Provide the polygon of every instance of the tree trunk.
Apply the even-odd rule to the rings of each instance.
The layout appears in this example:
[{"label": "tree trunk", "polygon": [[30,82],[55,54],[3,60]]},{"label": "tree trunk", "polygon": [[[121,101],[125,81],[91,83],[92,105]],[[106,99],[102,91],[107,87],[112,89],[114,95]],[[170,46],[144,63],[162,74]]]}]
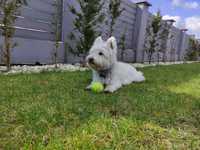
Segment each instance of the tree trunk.
[{"label": "tree trunk", "polygon": [[137,50],[134,50],[133,52],[133,56],[134,60],[133,63],[136,63],[137,61]]},{"label": "tree trunk", "polygon": [[173,51],[171,49],[170,56],[170,62],[173,62]]},{"label": "tree trunk", "polygon": [[142,63],[145,63],[145,51],[143,49],[142,58]]},{"label": "tree trunk", "polygon": [[76,55],[80,58],[79,64],[83,67],[86,67],[87,66],[86,61],[86,59],[87,55],[85,54],[78,54],[80,55]]},{"label": "tree trunk", "polygon": [[110,31],[108,39],[109,38],[112,36],[114,29],[113,28],[114,24],[115,24],[113,19],[112,18],[110,25],[110,29],[109,33]]},{"label": "tree trunk", "polygon": [[5,47],[5,51],[4,56],[5,64],[8,72],[9,71],[11,70],[11,55],[10,50],[11,44],[11,40],[9,37],[8,38],[6,34],[4,38]]},{"label": "tree trunk", "polygon": [[166,62],[166,52],[163,52],[163,62]]},{"label": "tree trunk", "polygon": [[149,55],[148,53],[149,64],[151,64],[152,57],[152,53],[150,53]]},{"label": "tree trunk", "polygon": [[54,62],[55,68],[58,68],[58,64],[57,60],[58,54],[58,48],[56,46],[54,54]]},{"label": "tree trunk", "polygon": [[122,49],[121,54],[121,61],[124,61],[124,51]]},{"label": "tree trunk", "polygon": [[174,50],[173,54],[174,58],[173,62],[176,62],[176,52]]},{"label": "tree trunk", "polygon": [[159,65],[160,61],[160,53],[158,51],[157,56],[157,62]]}]

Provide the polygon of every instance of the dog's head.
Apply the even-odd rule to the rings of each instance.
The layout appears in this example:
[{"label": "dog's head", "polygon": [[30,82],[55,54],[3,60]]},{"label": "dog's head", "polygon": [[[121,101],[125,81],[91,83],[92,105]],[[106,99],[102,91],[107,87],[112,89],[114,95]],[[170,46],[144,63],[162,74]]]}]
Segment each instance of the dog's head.
[{"label": "dog's head", "polygon": [[90,50],[89,54],[86,59],[87,62],[90,68],[91,67],[93,69],[98,71],[110,69],[112,66],[117,60],[117,43],[115,38],[113,37],[110,38],[106,41],[105,41],[100,37],[98,37],[94,42],[94,43]]}]

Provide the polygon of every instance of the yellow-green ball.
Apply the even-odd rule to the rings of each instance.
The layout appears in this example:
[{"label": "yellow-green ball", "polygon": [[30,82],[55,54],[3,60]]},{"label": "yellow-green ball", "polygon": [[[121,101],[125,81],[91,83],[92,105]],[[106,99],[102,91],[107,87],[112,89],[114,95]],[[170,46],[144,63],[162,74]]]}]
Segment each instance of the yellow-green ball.
[{"label": "yellow-green ball", "polygon": [[104,88],[103,84],[99,82],[94,82],[93,84],[92,82],[91,90],[96,93],[98,93],[103,92]]}]

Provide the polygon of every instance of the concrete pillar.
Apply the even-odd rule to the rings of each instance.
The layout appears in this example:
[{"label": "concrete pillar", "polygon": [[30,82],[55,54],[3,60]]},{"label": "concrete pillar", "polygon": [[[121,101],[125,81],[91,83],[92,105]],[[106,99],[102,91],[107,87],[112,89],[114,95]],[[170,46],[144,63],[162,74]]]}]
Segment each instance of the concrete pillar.
[{"label": "concrete pillar", "polygon": [[164,20],[166,21],[169,26],[170,24],[169,35],[167,41],[167,48],[165,52],[167,53],[165,53],[166,59],[166,61],[171,61],[171,54],[172,48],[171,50],[172,46],[172,39],[173,41],[172,37],[173,39],[172,27],[173,25],[176,21],[172,19],[167,19],[169,20]]},{"label": "concrete pillar", "polygon": [[146,28],[148,23],[149,11],[148,11],[150,6],[152,6],[149,2],[145,1],[137,3],[136,3],[138,7],[137,9],[136,22],[135,30],[134,35],[135,38],[134,43],[134,47],[136,48],[135,59],[136,62],[143,62],[144,60],[144,53],[145,55],[144,47],[146,31]]},{"label": "concrete pillar", "polygon": [[178,61],[182,61],[184,58],[184,50],[186,39],[186,32],[189,30],[185,29],[181,29],[181,33],[179,46],[178,53]]}]

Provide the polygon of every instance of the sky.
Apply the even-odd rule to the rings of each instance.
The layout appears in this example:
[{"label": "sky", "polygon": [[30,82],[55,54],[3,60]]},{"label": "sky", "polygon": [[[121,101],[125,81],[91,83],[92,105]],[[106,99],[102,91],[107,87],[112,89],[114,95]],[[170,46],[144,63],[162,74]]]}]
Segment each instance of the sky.
[{"label": "sky", "polygon": [[[187,28],[189,34],[195,34],[197,38],[200,38],[200,0],[146,0],[152,4],[152,6],[150,9],[151,12],[154,13],[158,11],[159,8],[163,17],[163,19],[172,19],[176,20],[175,26],[179,28]],[[137,1],[139,0],[134,0]]]}]

